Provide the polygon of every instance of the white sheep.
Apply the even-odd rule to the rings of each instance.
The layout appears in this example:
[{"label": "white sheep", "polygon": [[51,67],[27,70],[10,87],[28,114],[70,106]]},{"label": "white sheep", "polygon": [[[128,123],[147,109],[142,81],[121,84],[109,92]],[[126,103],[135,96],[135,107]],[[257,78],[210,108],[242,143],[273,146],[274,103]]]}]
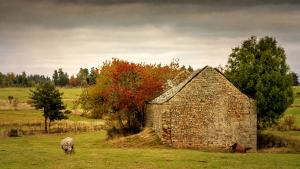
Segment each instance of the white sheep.
[{"label": "white sheep", "polygon": [[60,146],[64,151],[66,154],[70,154],[74,152],[74,142],[73,138],[69,137],[64,138],[61,142],[60,145]]}]

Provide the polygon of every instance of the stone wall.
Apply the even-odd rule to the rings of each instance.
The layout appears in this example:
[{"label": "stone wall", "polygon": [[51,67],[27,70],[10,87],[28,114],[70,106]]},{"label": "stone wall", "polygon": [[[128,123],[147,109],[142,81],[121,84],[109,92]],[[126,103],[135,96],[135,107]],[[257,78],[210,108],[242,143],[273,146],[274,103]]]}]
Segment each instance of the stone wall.
[{"label": "stone wall", "polygon": [[235,143],[240,143],[252,148],[256,152],[256,109],[255,102],[241,92],[233,85],[221,74],[213,68],[207,67],[196,76],[188,83],[173,97],[169,100],[161,104],[148,104],[146,112],[146,125],[152,127],[161,139],[163,143],[179,148],[190,148],[216,150],[229,150],[231,145]]}]

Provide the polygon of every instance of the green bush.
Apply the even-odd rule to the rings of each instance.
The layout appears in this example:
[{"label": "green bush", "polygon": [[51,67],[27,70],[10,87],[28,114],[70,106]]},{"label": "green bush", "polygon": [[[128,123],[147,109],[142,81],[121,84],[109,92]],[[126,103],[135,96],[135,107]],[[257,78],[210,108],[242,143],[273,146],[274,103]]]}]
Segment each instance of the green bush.
[{"label": "green bush", "polygon": [[16,97],[15,99],[13,99],[12,105],[15,111],[16,110],[18,109],[19,101]]},{"label": "green bush", "polygon": [[287,147],[288,145],[288,141],[280,137],[269,134],[258,134],[257,139],[257,143],[258,149],[266,148],[277,147]]},{"label": "green bush", "polygon": [[8,96],[8,100],[9,104],[11,104],[14,98],[13,96]]},{"label": "green bush", "polygon": [[20,137],[21,136],[21,132],[17,129],[16,128],[12,128],[8,134],[9,137]]},{"label": "green bush", "polygon": [[277,125],[277,129],[281,131],[287,131],[295,129],[295,124],[294,126],[296,118],[294,115],[287,115],[289,116],[285,116],[283,119],[283,121],[282,121]]},{"label": "green bush", "polygon": [[71,114],[73,112],[69,110],[65,110],[64,113],[65,114]]},{"label": "green bush", "polygon": [[107,137],[108,141],[110,139],[112,139],[118,135],[122,135],[120,131],[120,129],[119,131],[116,127],[112,127],[108,129],[107,130]]}]

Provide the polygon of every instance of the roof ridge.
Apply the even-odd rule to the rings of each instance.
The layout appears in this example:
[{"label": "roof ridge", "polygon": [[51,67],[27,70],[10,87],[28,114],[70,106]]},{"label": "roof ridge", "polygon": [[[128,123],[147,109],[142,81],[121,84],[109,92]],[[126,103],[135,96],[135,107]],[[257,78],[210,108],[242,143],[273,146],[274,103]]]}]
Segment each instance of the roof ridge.
[{"label": "roof ridge", "polygon": [[195,71],[187,78],[182,82],[178,84],[179,85],[173,87],[162,94],[151,101],[148,103],[153,103],[160,104],[165,102],[169,100],[173,97],[185,87],[190,81],[204,70],[209,67],[208,65],[202,68],[203,69],[198,69]]},{"label": "roof ridge", "polygon": [[213,68],[221,75],[229,82],[237,89],[242,93],[248,97],[249,98],[254,99],[254,97],[244,92],[236,85],[230,81],[222,71],[217,68]]}]

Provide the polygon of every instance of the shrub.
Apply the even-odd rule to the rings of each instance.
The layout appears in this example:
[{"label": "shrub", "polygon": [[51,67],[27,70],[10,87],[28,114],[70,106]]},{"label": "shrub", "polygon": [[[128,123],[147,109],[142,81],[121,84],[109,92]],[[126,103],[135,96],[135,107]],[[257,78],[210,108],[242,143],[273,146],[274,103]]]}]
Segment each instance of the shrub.
[{"label": "shrub", "polygon": [[8,100],[9,104],[11,104],[14,98],[13,96],[8,96]]},{"label": "shrub", "polygon": [[30,105],[32,104],[32,100],[27,100],[26,103]]},{"label": "shrub", "polygon": [[295,121],[295,119],[296,117],[292,115],[287,115],[289,116],[285,116],[284,119],[284,123],[287,127],[288,131],[289,130],[293,129]]},{"label": "shrub", "polygon": [[65,114],[71,114],[73,112],[69,110],[65,110],[64,113]]},{"label": "shrub", "polygon": [[12,128],[8,134],[9,137],[17,137],[21,136],[21,134],[19,130],[15,128],[13,128],[13,130]]},{"label": "shrub", "polygon": [[288,145],[287,141],[282,138],[280,138],[280,137],[269,134],[258,134],[257,141],[259,150],[260,149],[264,148],[279,147],[287,147]]},{"label": "shrub", "polygon": [[108,129],[107,132],[107,138],[108,140],[113,138],[117,136],[117,135],[121,135],[121,133],[116,127],[112,127]]},{"label": "shrub", "polygon": [[19,100],[16,98],[15,99],[14,98],[12,103],[14,110],[17,110],[19,104]]},{"label": "shrub", "polygon": [[276,128],[281,131],[285,131],[292,130],[296,127],[294,126],[295,122],[295,118],[297,118],[293,115],[289,115],[285,116],[281,122],[276,125],[275,124],[275,128]]},{"label": "shrub", "polygon": [[257,140],[257,147],[258,149],[281,148],[287,148],[288,152],[299,152],[300,150],[300,145],[299,140],[289,136],[284,136],[276,135],[266,132],[268,133],[258,133]]}]

